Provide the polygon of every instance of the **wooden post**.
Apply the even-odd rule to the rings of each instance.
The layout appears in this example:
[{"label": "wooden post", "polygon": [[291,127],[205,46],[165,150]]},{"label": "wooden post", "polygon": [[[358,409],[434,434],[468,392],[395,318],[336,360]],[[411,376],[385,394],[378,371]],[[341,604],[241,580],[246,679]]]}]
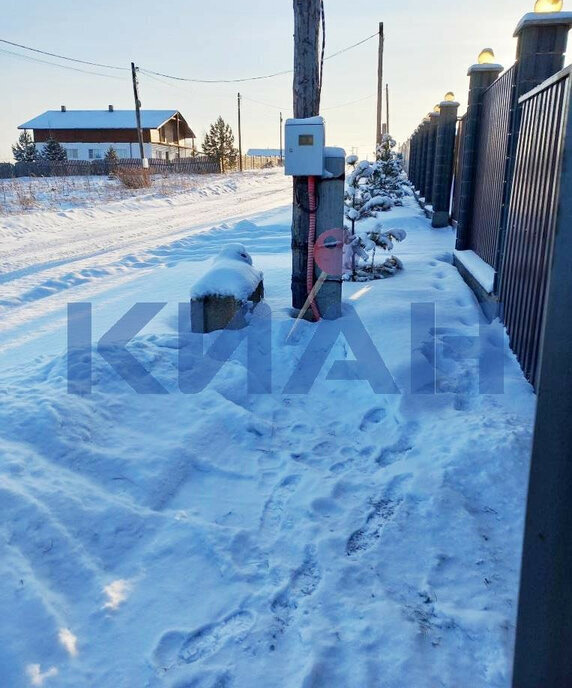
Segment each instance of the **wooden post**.
[{"label": "wooden post", "polygon": [[141,104],[138,91],[137,69],[134,63],[132,61],[131,65],[133,88],[135,104],[136,118],[140,155],[144,168],[145,166],[145,159],[143,137],[141,123],[141,114],[140,112]]},{"label": "wooden post", "polygon": [[384,42],[384,26],[383,22],[380,22],[379,27],[379,37],[378,60],[378,88],[377,111],[377,121],[376,144],[380,145],[382,141],[382,110],[383,88],[383,64]]},{"label": "wooden post", "polygon": [[238,93],[238,130],[239,152],[239,169],[241,173],[243,170],[242,145],[241,120],[241,95],[242,94]]},{"label": "wooden post", "polygon": [[[294,18],[294,60],[293,105],[294,117],[298,119],[318,116],[320,102],[319,79],[319,34],[321,14],[321,0],[293,0]],[[293,203],[292,248],[292,304],[295,309],[302,309],[307,298],[306,279],[309,223],[307,177],[294,177],[293,182],[294,198]]]}]

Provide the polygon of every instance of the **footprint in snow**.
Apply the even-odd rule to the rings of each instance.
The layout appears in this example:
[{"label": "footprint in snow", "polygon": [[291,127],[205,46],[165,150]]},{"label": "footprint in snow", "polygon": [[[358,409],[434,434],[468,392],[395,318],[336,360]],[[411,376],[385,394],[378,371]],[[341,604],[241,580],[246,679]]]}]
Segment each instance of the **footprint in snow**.
[{"label": "footprint in snow", "polygon": [[281,522],[284,509],[288,499],[295,491],[302,477],[296,473],[288,476],[276,485],[264,506],[260,522],[260,533],[264,539],[273,535],[277,532]]},{"label": "footprint in snow", "polygon": [[402,483],[409,479],[409,473],[394,477],[383,494],[379,499],[371,500],[372,511],[368,515],[364,524],[350,535],[346,543],[346,555],[351,556],[371,548],[380,537],[384,528],[394,517],[404,498]]},{"label": "footprint in snow", "polygon": [[154,653],[155,663],[166,671],[176,665],[193,663],[212,655],[219,651],[225,643],[230,641],[241,642],[246,636],[254,624],[255,618],[251,612],[245,611],[236,611],[225,617],[222,621],[204,626],[188,634],[177,631],[167,632],[161,639]]},{"label": "footprint in snow", "polygon": [[307,545],[305,549],[305,557],[301,566],[294,571],[286,588],[276,595],[271,604],[271,610],[274,614],[276,625],[272,634],[275,639],[290,623],[295,612],[303,600],[315,592],[322,578],[321,570],[317,558],[317,553],[315,545]]},{"label": "footprint in snow", "polygon": [[372,425],[378,424],[387,416],[386,409],[378,407],[370,410],[365,414],[360,424],[359,428],[362,432],[366,430]]}]

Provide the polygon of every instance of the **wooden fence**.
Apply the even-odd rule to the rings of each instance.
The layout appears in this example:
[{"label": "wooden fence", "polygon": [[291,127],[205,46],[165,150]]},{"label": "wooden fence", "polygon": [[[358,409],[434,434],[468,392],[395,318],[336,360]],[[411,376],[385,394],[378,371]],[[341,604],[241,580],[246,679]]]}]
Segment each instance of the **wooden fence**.
[{"label": "wooden fence", "polygon": [[[141,159],[120,159],[116,162],[104,160],[84,161],[47,161],[7,163],[0,164],[0,179],[26,177],[79,176],[87,176],[92,175],[101,176],[110,174],[119,167],[141,167]],[[220,165],[218,160],[204,156],[197,156],[193,158],[184,158],[172,160],[150,159],[149,164],[151,174],[160,174],[164,175],[177,174],[215,174],[220,173]]]}]

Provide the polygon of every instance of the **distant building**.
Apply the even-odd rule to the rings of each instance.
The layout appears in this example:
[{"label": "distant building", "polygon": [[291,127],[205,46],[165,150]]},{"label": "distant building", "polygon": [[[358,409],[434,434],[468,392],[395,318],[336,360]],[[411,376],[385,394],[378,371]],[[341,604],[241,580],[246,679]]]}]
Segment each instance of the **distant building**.
[{"label": "distant building", "polygon": [[[33,137],[39,151],[50,137],[56,140],[66,149],[68,160],[92,160],[103,159],[107,150],[112,145],[120,158],[140,158],[135,110],[116,110],[110,105],[107,110],[84,110],[68,111],[64,105],[59,111],[48,111],[20,125],[17,129],[33,131]],[[190,157],[194,150],[195,135],[182,115],[176,110],[141,110],[141,120],[145,158],[170,159]]]},{"label": "distant building", "polygon": [[266,158],[270,161],[270,160],[275,159],[279,159],[283,156],[283,152],[279,149],[258,149],[252,148],[247,151],[247,157]]}]

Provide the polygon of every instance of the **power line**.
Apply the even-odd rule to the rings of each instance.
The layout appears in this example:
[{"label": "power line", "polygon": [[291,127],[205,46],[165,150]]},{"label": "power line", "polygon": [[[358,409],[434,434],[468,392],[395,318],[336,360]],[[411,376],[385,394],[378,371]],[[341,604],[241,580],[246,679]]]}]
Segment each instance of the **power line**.
[{"label": "power line", "polygon": [[61,64],[22,54],[12,51],[6,49],[0,48],[0,53],[15,56],[30,62],[46,64],[51,66],[82,73],[114,79],[123,80],[122,77],[101,73]]},{"label": "power line", "polygon": [[[220,83],[240,83],[248,81],[255,81],[267,79],[293,73],[293,69],[284,70],[270,74],[234,79],[201,79],[181,77],[162,73],[156,71],[139,68],[140,72],[151,76],[168,78],[173,80],[186,82],[215,84]],[[40,54],[71,62],[103,68],[122,71],[130,71],[129,67],[125,67],[89,61],[58,54],[3,39],[0,38],[0,42],[9,45]],[[325,57],[324,60],[328,60],[336,57],[363,44],[376,37],[376,33]],[[62,65],[55,63],[40,60],[36,58],[37,61],[66,68]],[[87,73],[105,76],[101,74],[87,71]],[[24,58],[27,57],[16,53],[11,53]]]},{"label": "power line", "polygon": [[65,56],[53,53],[35,48],[9,41],[5,39],[0,39],[0,42],[41,54],[65,60],[88,65],[116,70],[129,71],[129,68],[98,63]]},{"label": "power line", "polygon": [[324,111],[328,111],[331,110],[345,107],[365,101],[370,99],[376,96],[378,94],[374,93],[364,97],[336,105],[324,108],[320,108]]},{"label": "power line", "polygon": [[[146,74],[158,76],[171,79],[178,81],[209,84],[232,83],[241,83],[249,81],[255,81],[268,79],[293,73],[294,69],[285,70],[269,74],[235,79],[201,79],[176,76],[154,71],[145,69],[140,66],[140,71]],[[378,36],[376,33],[362,40],[325,57],[324,60],[329,60],[357,47]]]}]

